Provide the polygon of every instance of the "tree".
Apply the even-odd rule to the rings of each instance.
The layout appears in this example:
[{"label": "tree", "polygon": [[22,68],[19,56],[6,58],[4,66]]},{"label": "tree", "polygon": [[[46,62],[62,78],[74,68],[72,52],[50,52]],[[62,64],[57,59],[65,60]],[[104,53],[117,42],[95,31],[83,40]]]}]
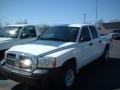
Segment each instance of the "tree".
[{"label": "tree", "polygon": [[115,20],[111,20],[110,22],[120,22],[120,19],[113,19]]},{"label": "tree", "polygon": [[2,27],[2,22],[0,18],[0,27]]},{"label": "tree", "polygon": [[50,26],[46,24],[41,24],[40,27],[40,32],[43,32],[47,30]]},{"label": "tree", "polygon": [[14,24],[28,24],[28,20],[26,19],[18,21]]},{"label": "tree", "polygon": [[97,26],[101,31],[101,26],[103,22],[104,24],[104,20],[103,19],[99,19],[97,22]]},{"label": "tree", "polygon": [[5,22],[5,25],[10,25],[10,23],[9,22]]},{"label": "tree", "polygon": [[104,23],[104,20],[103,19],[99,19],[97,22],[98,27],[99,26],[103,23]]},{"label": "tree", "polygon": [[2,27],[2,23],[0,21],[0,27]]}]

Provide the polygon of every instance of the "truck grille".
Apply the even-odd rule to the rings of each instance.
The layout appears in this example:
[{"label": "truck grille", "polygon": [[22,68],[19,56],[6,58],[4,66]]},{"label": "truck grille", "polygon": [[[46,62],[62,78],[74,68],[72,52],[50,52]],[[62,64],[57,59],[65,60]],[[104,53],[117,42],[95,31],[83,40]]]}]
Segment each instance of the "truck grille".
[{"label": "truck grille", "polygon": [[14,54],[8,53],[6,57],[10,59],[16,59],[16,54]]},{"label": "truck grille", "polygon": [[13,54],[11,53],[7,53],[6,56],[6,61],[7,65],[13,68],[21,70],[31,71],[33,67],[31,66],[29,66],[27,67],[28,66],[24,67],[26,66],[22,66],[21,60],[23,60],[28,58],[30,58],[22,55]]},{"label": "truck grille", "polygon": [[6,56],[6,61],[8,65],[15,66],[15,62],[17,62],[16,59],[16,54],[14,54],[8,53]]},{"label": "truck grille", "polygon": [[7,64],[12,65],[10,66],[15,66],[15,61],[8,59],[7,60]]}]

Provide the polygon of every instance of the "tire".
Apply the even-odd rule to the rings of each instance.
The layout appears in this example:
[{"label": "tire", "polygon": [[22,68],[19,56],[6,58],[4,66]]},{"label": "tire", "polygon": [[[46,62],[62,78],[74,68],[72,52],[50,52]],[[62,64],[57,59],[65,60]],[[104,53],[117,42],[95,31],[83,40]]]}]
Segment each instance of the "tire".
[{"label": "tire", "polygon": [[76,79],[76,72],[74,64],[70,63],[66,63],[68,64],[64,65],[63,69],[62,80],[61,78],[62,82],[62,87],[66,90],[72,90],[74,88]]},{"label": "tire", "polygon": [[107,62],[109,58],[109,47],[106,47],[104,51],[102,56],[102,60],[103,62]]}]

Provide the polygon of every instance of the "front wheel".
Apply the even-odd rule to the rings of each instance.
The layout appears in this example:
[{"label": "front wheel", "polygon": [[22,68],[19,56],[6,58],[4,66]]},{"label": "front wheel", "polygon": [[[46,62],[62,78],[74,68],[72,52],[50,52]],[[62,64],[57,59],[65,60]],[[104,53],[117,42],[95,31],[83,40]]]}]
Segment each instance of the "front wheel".
[{"label": "front wheel", "polygon": [[65,90],[69,90],[73,89],[75,85],[76,75],[75,69],[73,65],[69,64],[67,65],[65,65],[63,69],[62,80],[62,85],[64,89],[65,87]]},{"label": "front wheel", "polygon": [[73,69],[69,69],[65,72],[64,81],[64,86],[67,88],[71,88],[73,86],[75,79],[75,73]]}]

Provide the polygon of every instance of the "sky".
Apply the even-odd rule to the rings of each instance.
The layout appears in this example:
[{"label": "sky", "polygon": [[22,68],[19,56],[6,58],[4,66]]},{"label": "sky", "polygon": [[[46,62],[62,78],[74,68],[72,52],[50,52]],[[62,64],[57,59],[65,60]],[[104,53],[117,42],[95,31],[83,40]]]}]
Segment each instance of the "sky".
[{"label": "sky", "polygon": [[[77,23],[83,23],[84,21],[84,13],[86,13],[86,22],[95,24],[96,10],[96,2],[97,0],[0,0],[0,23],[1,21],[4,25],[6,23],[15,24],[15,22],[26,19],[29,23],[34,24],[49,24],[51,25],[56,24],[60,24]],[[98,14],[98,19],[96,20],[102,19],[107,22],[112,21],[110,20],[120,19],[120,0],[98,0],[98,9],[97,8]]]}]

